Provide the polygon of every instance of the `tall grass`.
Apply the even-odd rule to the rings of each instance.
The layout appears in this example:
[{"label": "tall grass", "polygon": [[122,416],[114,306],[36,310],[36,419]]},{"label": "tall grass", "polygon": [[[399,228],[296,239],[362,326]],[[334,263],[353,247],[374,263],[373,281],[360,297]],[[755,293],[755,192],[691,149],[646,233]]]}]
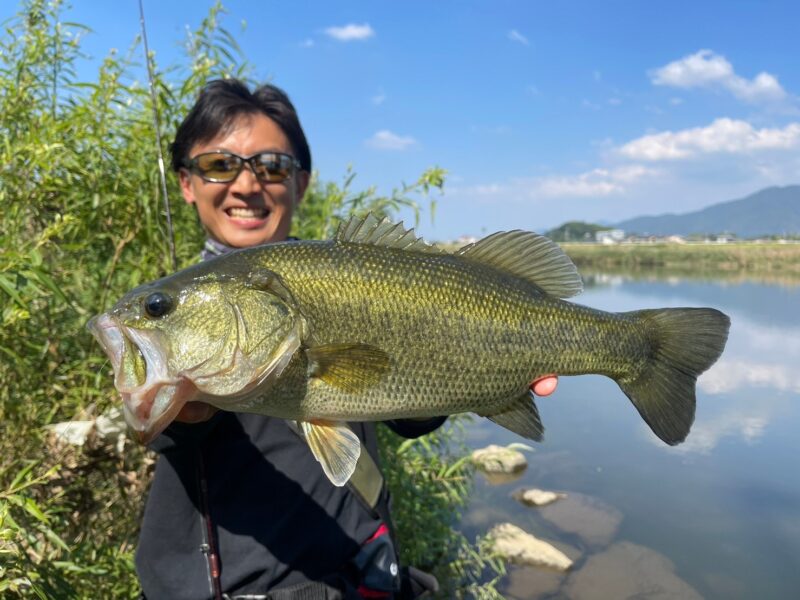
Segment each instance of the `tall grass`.
[{"label": "tall grass", "polygon": [[[84,328],[86,320],[137,284],[165,275],[172,269],[159,189],[151,99],[145,84],[133,75],[142,71],[138,39],[125,54],[110,53],[91,82],[77,78],[85,26],[66,21],[60,1],[24,0],[15,18],[4,24],[0,48],[0,306],[0,596],[51,598],[134,598],[138,589],[132,562],[142,505],[154,458],[136,444],[120,447],[91,435],[83,447],[68,446],[48,433],[47,424],[96,417],[117,402],[109,366]],[[451,528],[469,492],[469,468],[451,451],[454,434],[446,432],[404,447],[386,437],[382,449],[389,465],[387,477],[401,502],[394,503],[405,557],[420,558],[463,593],[493,596],[493,587],[473,585],[485,565],[479,554]],[[163,140],[169,140],[201,87],[211,79],[233,75],[248,81],[251,71],[232,34],[220,25],[225,10],[217,4],[185,41],[185,56],[177,65],[156,65],[154,82]],[[316,176],[300,209],[294,233],[305,238],[327,237],[346,214],[369,210],[390,215],[402,206],[416,209],[444,184],[444,170],[432,167],[415,182],[383,196],[373,188],[355,190],[354,172],[344,173],[341,182],[321,182]],[[192,209],[181,202],[172,202],[175,242],[180,267],[195,262],[203,236]],[[419,480],[435,501],[425,506],[441,527],[421,546],[407,525],[421,516],[409,501]],[[172,200],[181,198],[176,180],[170,177],[168,193]]]}]

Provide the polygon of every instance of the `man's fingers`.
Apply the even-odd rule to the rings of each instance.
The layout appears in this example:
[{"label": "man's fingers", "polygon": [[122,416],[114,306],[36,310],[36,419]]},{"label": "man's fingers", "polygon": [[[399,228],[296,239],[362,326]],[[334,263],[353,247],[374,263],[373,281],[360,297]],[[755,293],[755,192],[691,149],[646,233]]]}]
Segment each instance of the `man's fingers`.
[{"label": "man's fingers", "polygon": [[546,396],[551,394],[556,390],[558,379],[556,375],[546,375],[533,381],[531,385],[531,389],[536,396]]}]

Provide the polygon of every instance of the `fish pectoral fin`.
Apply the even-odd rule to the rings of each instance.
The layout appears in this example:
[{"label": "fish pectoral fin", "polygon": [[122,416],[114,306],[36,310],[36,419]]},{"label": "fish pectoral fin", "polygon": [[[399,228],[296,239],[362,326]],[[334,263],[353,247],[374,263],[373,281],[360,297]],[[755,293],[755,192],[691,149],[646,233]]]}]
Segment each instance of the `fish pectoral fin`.
[{"label": "fish pectoral fin", "polygon": [[300,421],[298,424],[316,460],[320,463],[325,474],[334,485],[341,487],[348,481],[355,470],[361,451],[360,439],[353,433],[345,423],[332,421],[316,420],[313,421]]},{"label": "fish pectoral fin", "polygon": [[390,361],[388,354],[379,348],[365,344],[328,344],[309,348],[306,352],[309,364],[309,376],[317,378],[332,386],[336,387],[348,392],[357,393],[378,384],[389,369]]},{"label": "fish pectoral fin", "polygon": [[529,389],[524,394],[516,399],[502,412],[485,416],[496,423],[523,437],[538,442],[542,441],[544,429],[534,399],[534,395]]}]

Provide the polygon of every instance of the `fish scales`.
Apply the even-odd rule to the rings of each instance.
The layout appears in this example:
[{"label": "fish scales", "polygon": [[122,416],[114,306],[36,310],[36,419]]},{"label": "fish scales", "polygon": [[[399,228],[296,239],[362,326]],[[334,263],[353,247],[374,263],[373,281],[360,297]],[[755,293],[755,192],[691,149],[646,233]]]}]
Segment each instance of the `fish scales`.
[{"label": "fish scales", "polygon": [[474,411],[529,439],[542,440],[543,428],[528,386],[542,375],[602,374],[615,380],[656,435],[668,444],[679,444],[688,434],[694,418],[696,378],[716,361],[725,347],[730,322],[727,316],[713,308],[668,308],[609,313],[566,301],[583,287],[576,269],[560,248],[542,236],[520,231],[495,233],[452,254],[432,248],[401,227],[369,216],[344,222],[333,240],[282,243],[236,251],[131,290],[109,311],[92,319],[88,325],[112,362],[128,425],[146,442],[162,431],[188,401],[203,401],[223,409],[259,413],[297,421],[315,457],[334,485],[343,485],[354,471],[361,443],[344,422],[424,417]]},{"label": "fish scales", "polygon": [[[646,340],[632,319],[551,298],[530,283],[450,254],[422,254],[383,247],[324,242],[267,246],[245,254],[252,267],[264,267],[279,273],[297,300],[313,329],[314,343],[323,344],[354,340],[381,348],[389,354],[393,366],[384,381],[364,392],[350,393],[317,381],[300,402],[296,378],[279,389],[287,397],[285,418],[318,418],[379,420],[408,416],[421,417],[472,411],[489,415],[523,393],[535,378],[553,372],[566,375],[593,372],[614,376],[624,375],[646,356]],[[292,366],[302,371],[307,365],[300,360]]]}]

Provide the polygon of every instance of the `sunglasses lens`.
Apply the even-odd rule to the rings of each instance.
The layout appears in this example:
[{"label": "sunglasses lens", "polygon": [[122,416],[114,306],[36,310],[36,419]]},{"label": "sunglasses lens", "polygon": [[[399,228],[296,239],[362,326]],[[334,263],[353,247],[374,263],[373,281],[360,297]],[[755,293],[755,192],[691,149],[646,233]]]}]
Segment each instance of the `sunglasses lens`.
[{"label": "sunglasses lens", "polygon": [[208,153],[199,155],[195,159],[195,165],[201,176],[210,180],[220,182],[224,182],[231,181],[236,178],[242,167],[242,160],[238,157],[234,155],[222,153]]},{"label": "sunglasses lens", "polygon": [[274,153],[263,153],[253,157],[252,162],[258,177],[263,181],[273,183],[284,181],[290,177],[292,173],[292,162],[290,157],[286,155]]}]

